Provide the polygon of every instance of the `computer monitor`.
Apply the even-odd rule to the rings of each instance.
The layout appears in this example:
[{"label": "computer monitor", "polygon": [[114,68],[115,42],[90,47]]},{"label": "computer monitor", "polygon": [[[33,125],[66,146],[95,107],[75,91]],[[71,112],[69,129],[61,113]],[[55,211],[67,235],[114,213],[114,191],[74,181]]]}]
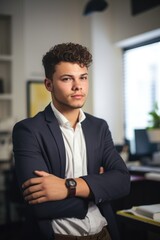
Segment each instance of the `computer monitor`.
[{"label": "computer monitor", "polygon": [[157,151],[157,144],[150,143],[146,129],[136,129],[134,130],[135,136],[135,147],[136,155],[143,156],[150,156],[154,153],[153,152]]}]

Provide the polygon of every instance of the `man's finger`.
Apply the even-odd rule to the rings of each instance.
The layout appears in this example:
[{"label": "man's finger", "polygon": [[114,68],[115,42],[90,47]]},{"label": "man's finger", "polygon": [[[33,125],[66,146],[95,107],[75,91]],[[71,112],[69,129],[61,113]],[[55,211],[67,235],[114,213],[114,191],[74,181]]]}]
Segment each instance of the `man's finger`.
[{"label": "man's finger", "polygon": [[99,172],[100,174],[104,173],[104,168],[102,167],[100,167],[100,171]]},{"label": "man's finger", "polygon": [[41,186],[38,184],[36,185],[34,185],[25,189],[23,193],[23,195],[24,197],[28,195],[30,195],[36,192],[38,192],[42,190]]},{"label": "man's finger", "polygon": [[22,187],[23,189],[28,187],[34,185],[41,183],[41,178],[39,177],[35,178],[32,178],[26,181],[22,184]]},{"label": "man's finger", "polygon": [[35,192],[31,194],[24,197],[25,201],[29,202],[30,201],[35,200],[40,198],[45,197],[45,193],[42,191],[37,191],[39,192]]},{"label": "man's finger", "polygon": [[42,203],[47,201],[46,198],[47,197],[42,197],[40,198],[28,201],[28,203],[32,205]]},{"label": "man's finger", "polygon": [[33,172],[38,176],[43,177],[51,175],[50,174],[44,171],[40,171],[36,170]]}]

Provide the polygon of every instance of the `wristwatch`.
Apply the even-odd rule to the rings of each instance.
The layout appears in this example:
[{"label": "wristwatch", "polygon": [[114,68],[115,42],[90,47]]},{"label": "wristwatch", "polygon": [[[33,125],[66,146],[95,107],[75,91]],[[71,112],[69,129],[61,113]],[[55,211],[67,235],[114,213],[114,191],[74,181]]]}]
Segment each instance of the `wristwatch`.
[{"label": "wristwatch", "polygon": [[67,180],[66,178],[65,184],[68,190],[68,197],[74,197],[76,194],[76,190],[77,182],[72,178],[68,178]]}]

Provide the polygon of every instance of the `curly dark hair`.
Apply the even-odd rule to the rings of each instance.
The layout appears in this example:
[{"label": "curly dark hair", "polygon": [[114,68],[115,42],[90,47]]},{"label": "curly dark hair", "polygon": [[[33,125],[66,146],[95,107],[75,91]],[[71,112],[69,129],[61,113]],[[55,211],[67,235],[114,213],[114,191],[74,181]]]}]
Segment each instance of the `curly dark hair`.
[{"label": "curly dark hair", "polygon": [[81,66],[85,66],[88,68],[92,62],[92,57],[91,53],[87,50],[87,48],[79,44],[71,43],[64,43],[56,45],[49,50],[43,57],[42,61],[44,68],[45,72],[45,76],[49,79],[52,79],[53,74],[55,71],[55,66],[59,63],[63,61],[64,62],[78,63]]}]

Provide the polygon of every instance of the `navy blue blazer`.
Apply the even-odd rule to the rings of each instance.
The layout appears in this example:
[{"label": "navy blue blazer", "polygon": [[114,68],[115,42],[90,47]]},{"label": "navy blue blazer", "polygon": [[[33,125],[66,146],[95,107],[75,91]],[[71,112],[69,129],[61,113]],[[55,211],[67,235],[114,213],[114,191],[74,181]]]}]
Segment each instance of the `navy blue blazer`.
[{"label": "navy blue blazer", "polygon": [[[82,127],[86,143],[87,155],[87,160],[88,176],[82,176],[89,186],[92,193],[92,199],[98,207],[107,220],[110,233],[113,240],[118,240],[118,234],[116,230],[116,225],[113,213],[110,205],[110,201],[121,197],[129,193],[130,183],[129,173],[126,166],[114,147],[111,135],[107,123],[103,120],[88,114],[85,114],[86,118],[82,123]],[[16,173],[20,189],[23,182],[30,178],[35,177],[34,170],[42,170],[50,173],[62,178],[64,178],[65,174],[66,156],[64,142],[58,122],[49,104],[44,111],[40,112],[33,118],[28,118],[17,123],[16,124],[13,129],[13,147]],[[29,222],[32,223],[28,229],[31,233],[32,237],[35,232],[36,239],[54,239],[54,233],[51,224],[51,219],[77,217],[75,218],[83,219],[86,215],[88,207],[88,200],[76,197],[77,198],[69,198],[58,201],[54,201],[28,206],[28,214],[30,211],[30,218]],[[105,174],[99,174],[99,170],[102,165],[105,170]]]}]

